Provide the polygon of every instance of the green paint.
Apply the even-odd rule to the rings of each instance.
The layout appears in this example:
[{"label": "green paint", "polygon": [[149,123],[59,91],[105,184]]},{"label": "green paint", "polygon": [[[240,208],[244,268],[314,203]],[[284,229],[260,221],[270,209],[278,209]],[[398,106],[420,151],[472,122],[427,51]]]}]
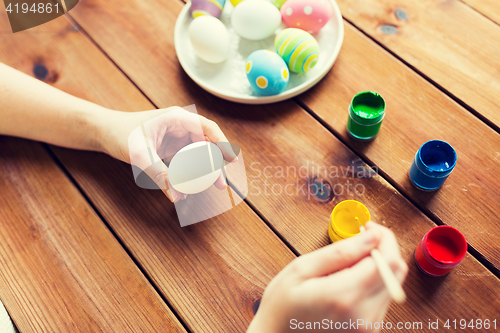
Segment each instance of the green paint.
[{"label": "green paint", "polygon": [[385,101],[379,94],[368,91],[366,92],[361,92],[354,97],[349,108],[349,116],[347,124],[348,132],[355,138],[363,140],[368,140],[374,138],[378,133],[382,123],[385,113]]}]

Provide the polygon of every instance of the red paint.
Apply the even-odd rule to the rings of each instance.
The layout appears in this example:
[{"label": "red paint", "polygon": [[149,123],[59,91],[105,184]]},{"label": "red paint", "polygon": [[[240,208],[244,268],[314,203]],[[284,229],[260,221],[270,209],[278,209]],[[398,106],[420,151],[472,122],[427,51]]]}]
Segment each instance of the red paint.
[{"label": "red paint", "polygon": [[467,250],[467,244],[464,236],[455,228],[447,226],[440,226],[432,229],[426,234],[421,242],[418,246],[415,252],[415,257],[418,267],[426,273],[435,276],[441,276],[448,273],[462,261],[466,254]]}]

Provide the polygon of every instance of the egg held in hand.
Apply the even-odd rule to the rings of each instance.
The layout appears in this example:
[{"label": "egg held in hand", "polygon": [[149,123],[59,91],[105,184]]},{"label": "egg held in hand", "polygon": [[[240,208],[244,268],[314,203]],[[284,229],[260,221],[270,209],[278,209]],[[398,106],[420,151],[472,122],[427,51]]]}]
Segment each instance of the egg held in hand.
[{"label": "egg held in hand", "polygon": [[255,91],[262,95],[277,95],[285,90],[289,81],[289,71],[287,65],[281,57],[275,53],[268,50],[259,50],[254,52],[247,58],[246,69],[247,77],[251,85]]},{"label": "egg held in hand", "polygon": [[191,0],[190,12],[193,18],[196,18],[203,15],[210,15],[218,18],[221,14],[225,4],[225,0]]},{"label": "egg held in hand", "polygon": [[188,32],[189,38],[198,57],[209,63],[220,63],[226,60],[229,54],[230,42],[229,32],[223,23],[215,17],[207,15],[196,17],[190,24]]},{"label": "egg held in hand", "polygon": [[312,35],[300,29],[293,28],[284,29],[284,30],[276,36],[274,44],[276,51],[283,59],[287,63],[288,67],[292,72],[301,73],[309,71],[317,64],[319,57],[319,45]]},{"label": "egg held in hand", "polygon": [[235,31],[239,36],[249,40],[261,40],[270,37],[281,24],[281,12],[271,3],[264,0],[246,0],[237,5],[231,16],[231,24]]},{"label": "egg held in hand", "polygon": [[169,182],[175,190],[185,194],[194,194],[202,192],[212,186],[222,173],[222,169],[224,166],[223,156],[221,151],[218,146],[213,143],[204,141],[192,143],[186,146],[174,155],[169,165],[168,176]]},{"label": "egg held in hand", "polygon": [[282,22],[288,27],[298,28],[310,32],[315,33],[322,29],[331,18],[333,14],[333,7],[329,0],[288,0],[281,8]]}]

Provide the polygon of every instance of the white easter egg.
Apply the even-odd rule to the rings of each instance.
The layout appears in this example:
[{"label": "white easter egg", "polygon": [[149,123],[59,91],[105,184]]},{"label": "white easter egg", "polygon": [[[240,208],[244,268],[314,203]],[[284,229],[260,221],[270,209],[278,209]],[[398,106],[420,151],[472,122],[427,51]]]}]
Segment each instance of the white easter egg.
[{"label": "white easter egg", "polygon": [[209,63],[220,63],[226,60],[228,56],[230,43],[229,32],[223,23],[215,17],[208,15],[203,15],[194,19],[191,23],[188,30],[189,38],[198,57]]},{"label": "white easter egg", "polygon": [[254,1],[244,1],[240,3],[235,7],[231,17],[231,24],[237,34],[245,39],[254,40],[261,40],[271,36],[280,25],[281,23],[281,14],[277,7],[268,1],[262,0],[256,0]]},{"label": "white easter egg", "polygon": [[170,183],[176,191],[186,194],[196,194],[204,191],[214,184],[221,174],[224,163],[222,153],[218,147],[213,143],[203,141],[190,144],[178,151],[170,161],[168,174]]}]

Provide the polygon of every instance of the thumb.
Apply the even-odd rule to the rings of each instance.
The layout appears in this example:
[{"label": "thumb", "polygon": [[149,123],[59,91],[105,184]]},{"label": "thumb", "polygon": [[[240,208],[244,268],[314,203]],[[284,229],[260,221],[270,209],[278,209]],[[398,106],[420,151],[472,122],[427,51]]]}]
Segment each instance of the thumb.
[{"label": "thumb", "polygon": [[[170,183],[168,175],[169,169],[163,162],[155,151],[151,150],[148,146],[147,151],[142,151],[137,154],[134,154],[133,164],[140,168],[156,185],[168,197],[170,201],[175,202],[185,198],[185,195],[175,190]],[[142,187],[150,188],[152,187],[138,185]]]},{"label": "thumb", "polygon": [[323,248],[302,256],[298,258],[301,267],[300,274],[303,279],[326,276],[335,272],[354,265],[369,254],[371,250],[377,246],[380,236],[377,230],[366,231],[366,232],[332,244]]},{"label": "thumb", "polygon": [[154,143],[155,141],[151,140],[147,137],[145,127],[142,125],[132,131],[132,132],[129,136],[129,146],[130,164],[134,165],[142,171],[138,175],[134,170],[134,175],[137,185],[143,188],[152,189],[157,189],[149,180],[144,179],[144,183],[139,178],[141,173],[145,173],[168,198],[174,203],[185,198],[185,195],[175,190],[168,181],[168,168],[157,154]]}]

